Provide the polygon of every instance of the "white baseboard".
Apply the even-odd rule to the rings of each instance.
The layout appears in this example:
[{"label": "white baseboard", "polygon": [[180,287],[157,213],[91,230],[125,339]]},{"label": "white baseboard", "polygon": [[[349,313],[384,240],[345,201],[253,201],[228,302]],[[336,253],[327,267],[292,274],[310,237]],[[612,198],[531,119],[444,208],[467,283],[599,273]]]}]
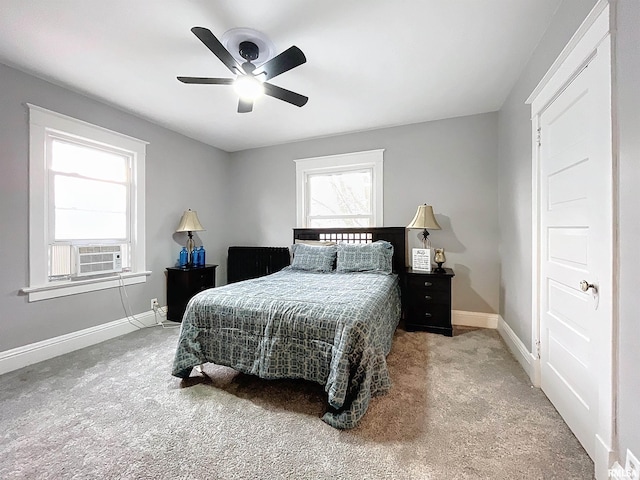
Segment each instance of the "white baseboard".
[{"label": "white baseboard", "polygon": [[156,324],[156,318],[152,310],[135,315],[135,319],[124,318],[104,324],[23,346],[8,350],[0,353],[0,374],[9,372],[83,348],[132,332],[138,329],[135,325],[142,327],[149,327]]},{"label": "white baseboard", "polygon": [[499,315],[490,313],[475,312],[452,310],[452,325],[484,328],[489,328],[493,329],[497,328]]},{"label": "white baseboard", "polygon": [[539,360],[524,344],[504,320],[501,316],[499,316],[497,329],[509,349],[528,375],[532,383],[535,387],[540,387],[540,364]]}]

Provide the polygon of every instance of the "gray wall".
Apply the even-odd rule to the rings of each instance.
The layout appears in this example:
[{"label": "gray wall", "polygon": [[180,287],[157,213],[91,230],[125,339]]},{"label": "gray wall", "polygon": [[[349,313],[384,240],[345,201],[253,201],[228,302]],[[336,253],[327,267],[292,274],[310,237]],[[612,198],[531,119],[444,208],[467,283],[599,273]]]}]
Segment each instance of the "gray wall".
[{"label": "gray wall", "polygon": [[620,273],[619,302],[619,356],[618,427],[620,454],[622,458],[628,447],[638,457],[640,453],[640,409],[637,404],[640,397],[640,375],[637,370],[640,365],[640,349],[638,343],[640,328],[640,296],[637,289],[640,284],[640,210],[638,206],[640,178],[640,38],[638,27],[640,23],[640,3],[636,0],[617,0],[618,13],[616,25],[617,35],[617,63],[615,71],[617,100],[616,104],[619,133],[618,139],[620,175],[619,205]]},{"label": "gray wall", "polygon": [[[30,303],[18,291],[28,285],[28,116],[25,101],[150,142],[147,148],[146,167],[146,201],[147,269],[154,271],[145,284],[126,287],[134,314],[149,310],[149,300],[156,296],[162,305],[166,304],[165,268],[175,262],[184,234],[173,234],[184,209],[190,208],[198,211],[199,218],[207,230],[198,235],[207,250],[209,263],[226,264],[226,249],[225,228],[227,205],[230,193],[227,188],[229,157],[227,153],[195,141],[90,99],[0,64],[0,351],[6,350],[126,317],[117,288]],[[221,270],[218,279],[227,278]]]},{"label": "gray wall", "polygon": [[[498,291],[497,154],[497,113],[490,113],[318,139],[233,153],[230,181],[235,191],[231,242],[236,244],[289,245],[296,222],[295,159],[384,148],[384,226],[405,226],[411,221],[418,205],[424,203],[432,204],[442,230],[431,231],[432,245],[444,247],[447,255],[446,266],[452,267],[456,274],[453,283],[453,309],[493,313],[498,311]],[[418,246],[417,231],[413,231],[412,246]]]},{"label": "gray wall", "polygon": [[[556,14],[551,25],[499,113],[499,206],[501,275],[500,284],[500,314],[527,347],[531,346],[531,260],[531,135],[530,108],[524,102],[594,5],[596,0],[565,0]],[[640,298],[637,293],[637,287],[640,283],[640,256],[638,248],[640,241],[640,210],[638,206],[638,187],[640,179],[640,40],[637,27],[640,23],[640,4],[635,0],[617,0],[618,15],[614,27],[617,32],[617,59],[614,75],[614,113],[617,109],[618,139],[620,168],[619,199],[620,284],[619,289],[618,411],[617,418],[619,460],[623,463],[627,447],[640,456],[640,411],[636,405],[640,395],[640,376],[637,369],[640,364],[640,350],[637,345]]]}]

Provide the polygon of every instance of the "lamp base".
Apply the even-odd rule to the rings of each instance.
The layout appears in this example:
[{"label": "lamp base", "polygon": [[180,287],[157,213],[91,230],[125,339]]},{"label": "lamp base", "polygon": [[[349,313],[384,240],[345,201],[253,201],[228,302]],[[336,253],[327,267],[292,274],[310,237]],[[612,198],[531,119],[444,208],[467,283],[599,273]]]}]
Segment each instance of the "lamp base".
[{"label": "lamp base", "polygon": [[188,260],[187,267],[191,268],[192,267],[194,266],[194,261],[193,255],[195,247],[195,243],[193,239],[193,235],[191,231],[188,231],[188,239],[186,244],[186,248],[188,253]]},{"label": "lamp base", "polygon": [[429,233],[427,229],[424,229],[419,235],[419,237],[422,237],[423,244],[423,248],[426,249],[430,249],[431,247],[431,243],[429,238]]}]

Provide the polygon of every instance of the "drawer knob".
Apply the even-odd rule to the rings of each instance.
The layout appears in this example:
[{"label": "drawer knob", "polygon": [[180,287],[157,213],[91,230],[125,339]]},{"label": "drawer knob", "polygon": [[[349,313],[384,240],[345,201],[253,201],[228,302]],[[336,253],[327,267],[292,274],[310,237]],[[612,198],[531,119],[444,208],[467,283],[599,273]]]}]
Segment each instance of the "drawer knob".
[{"label": "drawer knob", "polygon": [[433,283],[431,282],[426,281],[425,283],[424,281],[424,285],[427,287],[429,287],[433,285]]},{"label": "drawer knob", "polygon": [[425,295],[424,297],[426,300],[430,300],[433,298],[429,295]]},{"label": "drawer knob", "polygon": [[425,317],[427,317],[427,318],[432,316],[432,314],[427,312],[426,314],[425,312]]}]

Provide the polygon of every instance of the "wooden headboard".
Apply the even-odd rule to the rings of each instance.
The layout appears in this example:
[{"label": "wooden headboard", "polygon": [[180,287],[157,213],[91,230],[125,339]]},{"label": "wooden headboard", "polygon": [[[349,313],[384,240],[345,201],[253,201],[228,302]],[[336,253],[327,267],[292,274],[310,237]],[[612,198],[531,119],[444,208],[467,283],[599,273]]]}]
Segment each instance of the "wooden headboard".
[{"label": "wooden headboard", "polygon": [[388,241],[394,246],[393,267],[393,271],[402,275],[406,270],[406,252],[405,227],[362,227],[360,228],[293,228],[293,238],[295,244],[295,240],[320,240],[353,243],[371,243],[380,240]]}]

